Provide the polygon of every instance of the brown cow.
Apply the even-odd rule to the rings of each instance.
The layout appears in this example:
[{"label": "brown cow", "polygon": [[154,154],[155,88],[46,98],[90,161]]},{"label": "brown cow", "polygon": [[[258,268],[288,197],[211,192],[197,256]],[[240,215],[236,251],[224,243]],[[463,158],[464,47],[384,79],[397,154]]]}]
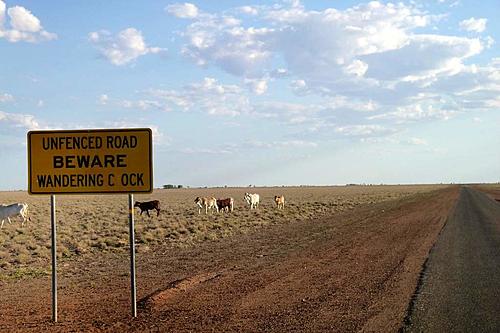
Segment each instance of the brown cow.
[{"label": "brown cow", "polygon": [[196,197],[195,201],[194,199],[195,204],[199,207],[198,212],[200,214],[203,207],[205,208],[205,213],[208,214],[208,210],[210,210],[214,209],[218,212],[217,202],[216,198],[212,197],[206,198],[208,197]]},{"label": "brown cow", "polygon": [[224,199],[217,199],[217,206],[220,212],[221,211],[229,211],[233,212],[234,204],[234,199],[232,198],[228,198]]},{"label": "brown cow", "polygon": [[159,207],[160,202],[157,200],[153,200],[151,201],[141,202],[137,201],[135,202],[134,207],[136,207],[140,208],[140,215],[142,215],[142,214],[145,210],[148,216],[149,217],[150,217],[149,210],[151,210],[155,209],[157,212],[157,217],[159,216],[160,210],[160,205]]},{"label": "brown cow", "polygon": [[281,195],[282,196],[275,196],[274,199],[277,205],[278,209],[284,209],[285,203],[285,197]]}]

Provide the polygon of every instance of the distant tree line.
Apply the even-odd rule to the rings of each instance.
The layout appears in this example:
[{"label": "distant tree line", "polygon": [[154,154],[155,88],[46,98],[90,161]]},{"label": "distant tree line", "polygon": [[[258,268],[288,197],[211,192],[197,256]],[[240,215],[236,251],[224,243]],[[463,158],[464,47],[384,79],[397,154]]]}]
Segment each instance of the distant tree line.
[{"label": "distant tree line", "polygon": [[177,185],[169,184],[165,184],[167,185],[163,185],[163,189],[176,189],[176,188],[178,189],[183,188],[183,185]]}]

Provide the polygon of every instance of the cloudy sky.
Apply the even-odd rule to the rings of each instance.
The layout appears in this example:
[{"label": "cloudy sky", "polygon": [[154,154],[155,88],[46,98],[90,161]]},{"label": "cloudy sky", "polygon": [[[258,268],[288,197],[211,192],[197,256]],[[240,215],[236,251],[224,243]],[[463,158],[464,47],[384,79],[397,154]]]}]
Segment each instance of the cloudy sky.
[{"label": "cloudy sky", "polygon": [[51,129],[150,127],[154,134],[154,164],[155,186],[170,183],[194,186],[377,183],[500,182],[500,1],[436,0],[399,2],[317,1],[245,1],[235,0],[179,2],[161,1],[43,1],[0,0],[0,173],[0,189],[27,189],[26,133],[30,130]]}]

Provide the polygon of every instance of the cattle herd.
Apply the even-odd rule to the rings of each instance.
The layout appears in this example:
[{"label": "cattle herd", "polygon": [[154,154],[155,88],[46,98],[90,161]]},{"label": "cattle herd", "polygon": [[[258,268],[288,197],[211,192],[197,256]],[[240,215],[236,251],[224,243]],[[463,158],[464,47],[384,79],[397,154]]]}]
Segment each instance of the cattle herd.
[{"label": "cattle herd", "polygon": [[[230,197],[226,198],[218,199],[214,197],[196,197],[194,202],[198,208],[198,214],[201,214],[201,210],[204,209],[206,215],[209,212],[232,212],[234,209],[234,199]],[[15,203],[10,205],[0,204],[0,217],[1,223],[0,228],[3,228],[4,222],[6,220],[11,223],[10,217],[20,216],[22,219],[22,226],[27,220],[31,221],[28,210],[28,203]],[[160,213],[160,202],[156,200],[142,202],[136,201],[134,207],[140,208],[140,216],[144,211],[150,217],[149,210],[156,210],[158,217]],[[257,208],[260,202],[260,198],[259,194],[245,193],[243,198],[251,210]],[[275,196],[274,200],[278,209],[284,209],[285,203],[285,198],[282,196]]]},{"label": "cattle herd", "polygon": [[[198,208],[198,214],[200,214],[202,209],[204,209],[207,215],[209,211],[224,212],[232,212],[234,208],[234,198],[217,199],[214,197],[197,197],[194,201]],[[245,193],[243,198],[251,210],[257,208],[260,202],[260,198],[259,194],[255,194]],[[275,196],[274,199],[278,209],[284,209],[285,202],[285,198],[281,195],[282,196]]]},{"label": "cattle herd", "polygon": [[[200,214],[203,209],[207,215],[210,212],[233,212],[234,208],[234,198],[230,197],[228,198],[202,197],[196,197],[194,201],[195,204],[198,208],[198,214]],[[152,201],[148,201],[142,202],[136,201],[134,207],[140,208],[140,215],[145,211],[149,217],[149,210],[156,209],[158,217],[160,211],[159,204],[160,204],[158,200],[154,200]],[[245,193],[243,198],[251,210],[257,208],[260,202],[260,198],[259,194],[255,194]],[[284,209],[285,203],[285,197],[281,195],[279,196],[274,196],[274,200],[278,209]]]}]

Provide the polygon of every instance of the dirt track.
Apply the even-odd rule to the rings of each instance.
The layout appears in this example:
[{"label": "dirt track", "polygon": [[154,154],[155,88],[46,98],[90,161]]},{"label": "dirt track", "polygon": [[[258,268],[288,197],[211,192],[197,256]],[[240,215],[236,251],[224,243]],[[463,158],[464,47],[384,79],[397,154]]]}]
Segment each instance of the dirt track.
[{"label": "dirt track", "polygon": [[281,225],[268,225],[257,231],[184,249],[167,249],[160,247],[147,253],[138,253],[138,296],[141,300],[138,319],[130,319],[128,257],[122,254],[105,254],[94,258],[60,263],[59,315],[60,323],[50,323],[50,277],[23,280],[1,284],[0,332],[91,331],[229,332],[346,332],[363,331],[392,332],[400,328],[424,261],[457,198],[458,188],[454,187],[430,193],[417,194],[406,199],[362,206],[348,212],[317,220],[307,220]]}]

